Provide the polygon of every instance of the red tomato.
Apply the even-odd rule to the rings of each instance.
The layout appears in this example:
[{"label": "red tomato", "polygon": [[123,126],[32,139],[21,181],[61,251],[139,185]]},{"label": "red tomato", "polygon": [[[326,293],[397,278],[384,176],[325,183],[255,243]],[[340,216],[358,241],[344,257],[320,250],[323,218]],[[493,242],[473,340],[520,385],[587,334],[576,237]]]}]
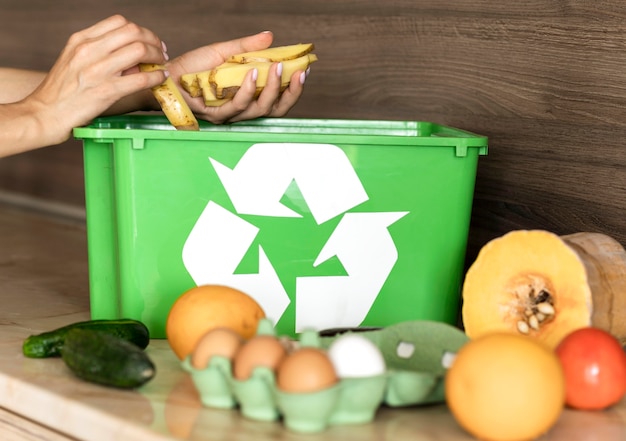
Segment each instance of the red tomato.
[{"label": "red tomato", "polygon": [[572,408],[584,410],[597,410],[604,409],[619,402],[626,393],[626,353],[616,338],[609,333],[593,327],[588,327],[574,331],[568,335],[560,342],[555,351],[562,364],[566,381],[566,404]]}]

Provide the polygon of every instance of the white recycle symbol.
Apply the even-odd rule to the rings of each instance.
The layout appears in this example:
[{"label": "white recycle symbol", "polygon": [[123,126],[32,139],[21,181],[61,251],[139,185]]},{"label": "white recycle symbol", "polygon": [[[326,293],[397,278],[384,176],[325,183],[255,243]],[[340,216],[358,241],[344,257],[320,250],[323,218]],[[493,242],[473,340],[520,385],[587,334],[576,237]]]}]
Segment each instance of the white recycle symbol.
[{"label": "white recycle symbol", "polygon": [[259,268],[257,274],[234,274],[260,229],[237,215],[254,215],[276,217],[302,217],[279,202],[289,186],[294,180],[318,225],[342,214],[341,219],[314,262],[314,268],[336,255],[348,275],[297,277],[295,299],[295,331],[336,327],[355,327],[362,323],[398,259],[397,249],[387,228],[409,212],[347,212],[369,199],[356,173],[344,152],[338,146],[327,144],[260,143],[251,146],[232,170],[210,157],[209,158],[237,213],[233,213],[213,201],[209,201],[190,233],[184,245],[182,255],[183,263],[196,284],[221,284],[237,288],[254,297],[264,310],[268,318],[277,324],[291,300],[263,249],[259,244]]}]

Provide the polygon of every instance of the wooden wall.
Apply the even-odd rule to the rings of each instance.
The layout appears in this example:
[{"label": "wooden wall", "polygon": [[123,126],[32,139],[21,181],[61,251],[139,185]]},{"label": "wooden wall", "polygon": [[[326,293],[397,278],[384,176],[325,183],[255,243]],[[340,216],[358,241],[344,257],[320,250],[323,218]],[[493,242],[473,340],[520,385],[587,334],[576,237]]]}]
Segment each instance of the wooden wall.
[{"label": "wooden wall", "polygon": [[[330,0],[239,0],[233,1],[95,0],[0,0],[0,51],[5,65],[47,70],[69,34],[117,11],[161,34],[173,56],[195,46],[269,29],[275,31],[275,44],[313,41],[321,61],[313,66],[304,96],[289,116],[416,120],[437,122],[487,135],[491,139],[489,155],[480,159],[468,255],[470,259],[488,239],[518,228],[545,228],[560,234],[582,231],[601,231],[626,244],[626,3],[621,1],[532,0],[524,2],[500,2],[484,0]],[[82,206],[83,202],[81,145],[74,140],[63,145],[0,160],[0,187]]]}]

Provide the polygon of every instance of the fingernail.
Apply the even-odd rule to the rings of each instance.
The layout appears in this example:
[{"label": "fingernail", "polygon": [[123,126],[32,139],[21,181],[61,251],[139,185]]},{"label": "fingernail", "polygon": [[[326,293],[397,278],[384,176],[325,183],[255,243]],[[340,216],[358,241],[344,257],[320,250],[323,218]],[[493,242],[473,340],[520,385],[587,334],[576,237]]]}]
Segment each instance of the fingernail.
[{"label": "fingernail", "polygon": [[167,47],[165,43],[166,42],[161,41],[162,50],[163,56],[166,62],[167,61],[169,60],[169,57],[167,53]]},{"label": "fingernail", "polygon": [[279,77],[281,77],[283,70],[283,63],[281,62],[279,62],[276,69],[276,75]]},{"label": "fingernail", "polygon": [[170,75],[169,71],[165,70],[163,70],[163,72],[166,78],[168,78]]},{"label": "fingernail", "polygon": [[301,72],[299,80],[301,85],[303,85],[305,83],[307,75],[306,76],[306,72]]},{"label": "fingernail", "polygon": [[308,77],[308,74],[309,76],[311,70],[310,67],[308,67],[305,72],[307,77]]},{"label": "fingernail", "polygon": [[254,68],[256,69],[253,69],[252,76],[252,81],[256,83],[256,81],[258,77],[258,69]]}]

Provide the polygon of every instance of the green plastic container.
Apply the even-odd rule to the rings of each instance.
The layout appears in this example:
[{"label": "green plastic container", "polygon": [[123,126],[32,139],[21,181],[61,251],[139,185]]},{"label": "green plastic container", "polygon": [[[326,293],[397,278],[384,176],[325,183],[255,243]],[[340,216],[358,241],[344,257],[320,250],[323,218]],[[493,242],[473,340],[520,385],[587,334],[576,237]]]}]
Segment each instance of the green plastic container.
[{"label": "green plastic container", "polygon": [[91,125],[73,131],[84,145],[91,312],[93,318],[133,318],[145,322],[154,338],[164,338],[166,317],[177,296],[199,284],[222,284],[237,287],[257,299],[281,335],[296,335],[306,329],[386,325],[409,320],[423,319],[454,323],[457,316],[478,157],[487,153],[487,138],[472,133],[427,122],[306,119],[262,119],[218,127],[204,122],[198,132],[177,131],[161,116],[133,115],[95,120]]}]

